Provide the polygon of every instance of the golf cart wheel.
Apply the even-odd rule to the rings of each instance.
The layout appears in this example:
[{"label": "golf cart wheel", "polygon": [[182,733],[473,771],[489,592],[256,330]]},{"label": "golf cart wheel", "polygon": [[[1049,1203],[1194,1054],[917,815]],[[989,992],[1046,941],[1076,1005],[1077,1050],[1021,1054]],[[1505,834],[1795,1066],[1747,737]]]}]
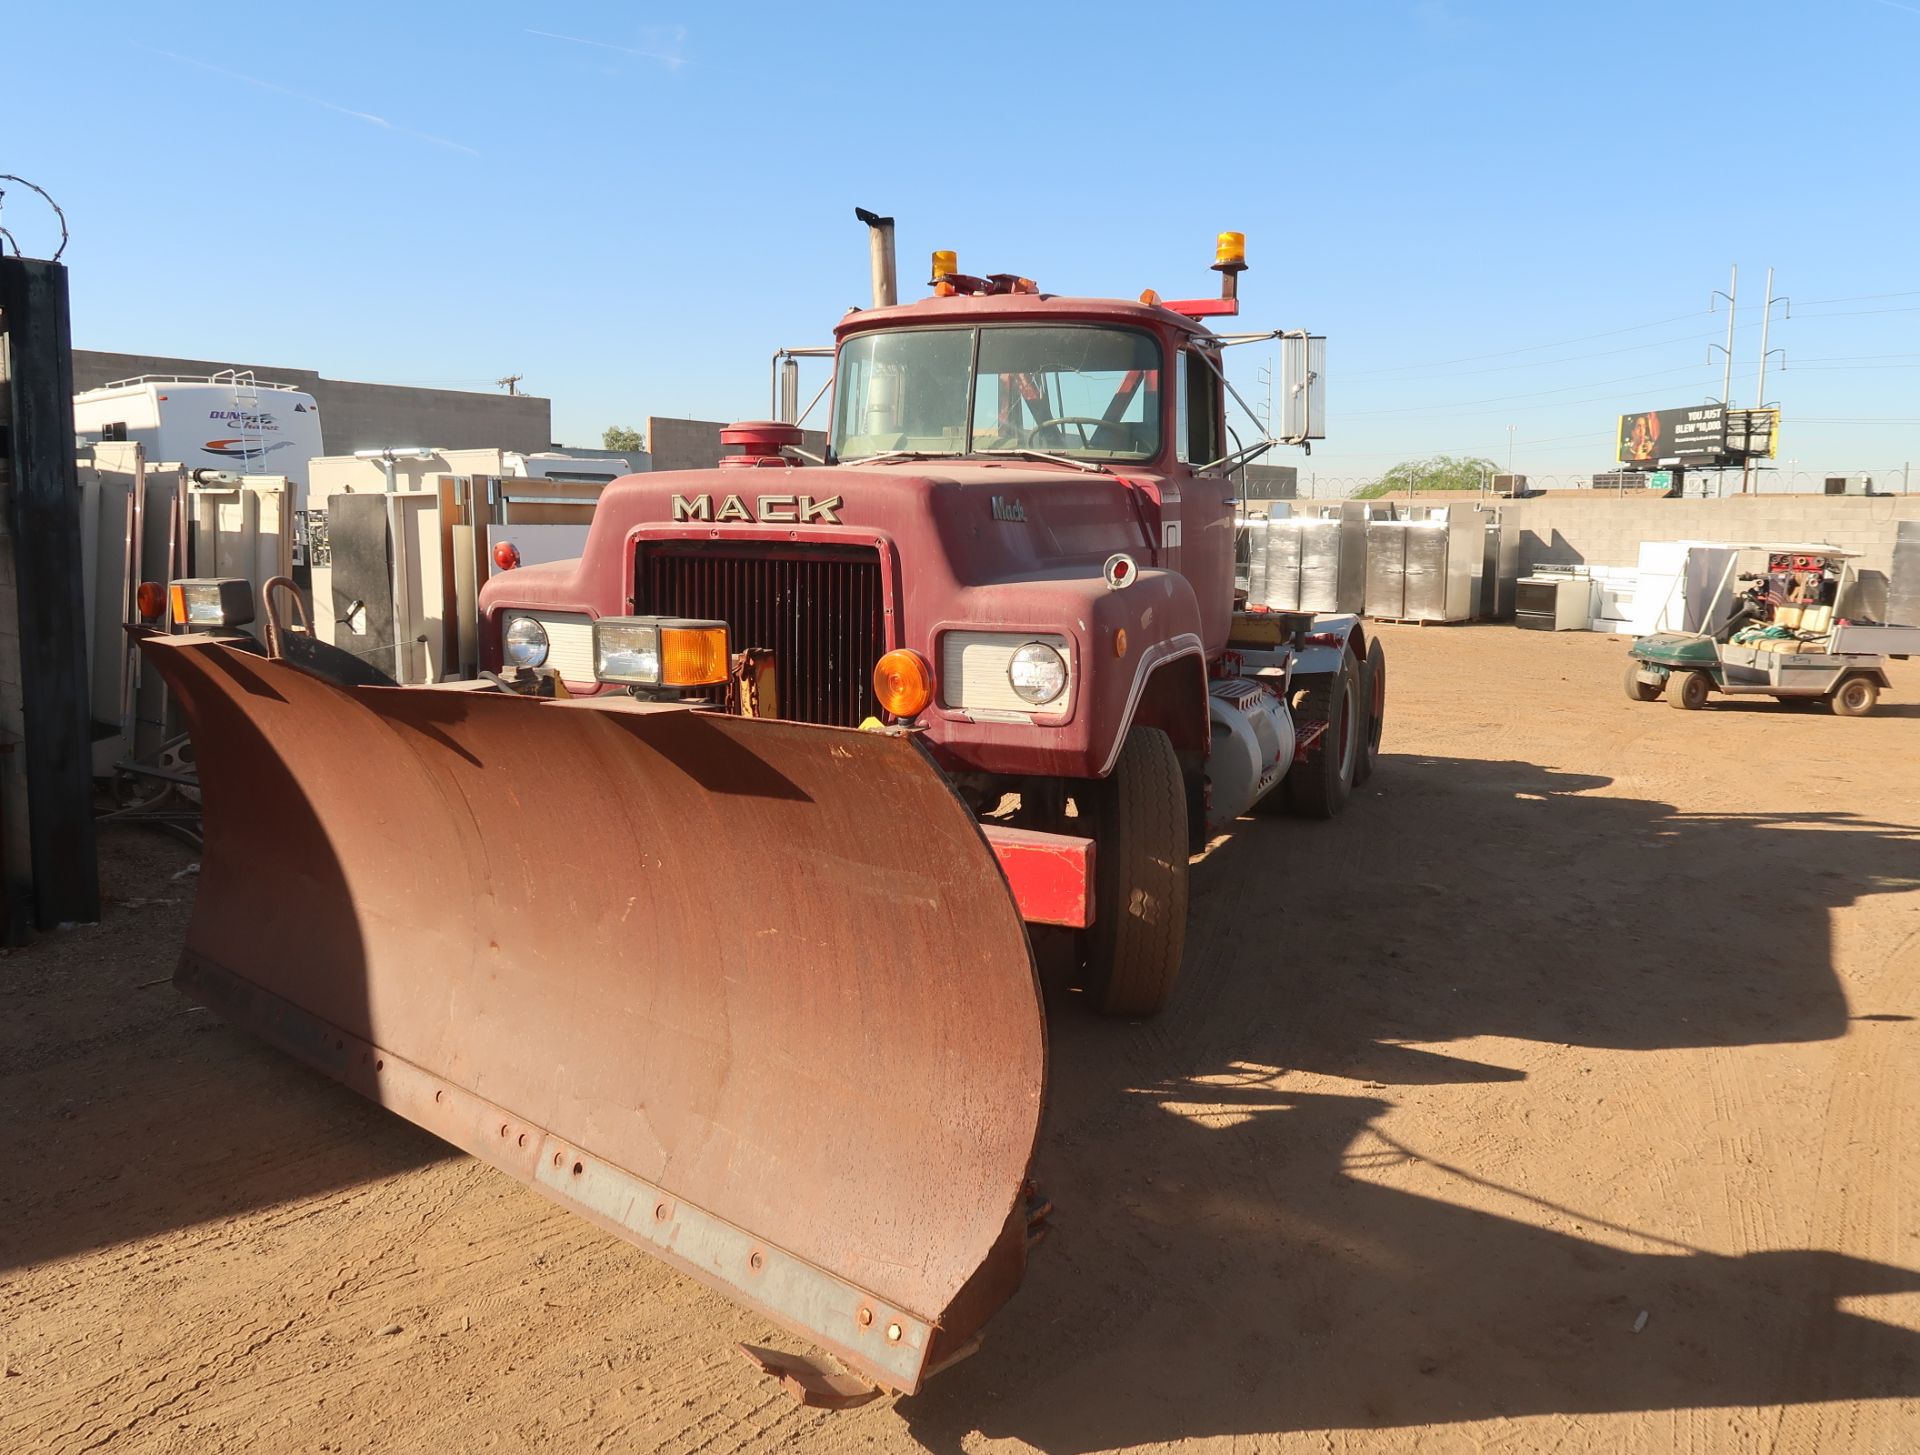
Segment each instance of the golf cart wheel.
[{"label": "golf cart wheel", "polygon": [[1095,921],[1088,932],[1087,990],[1103,1015],[1143,1019],[1159,1013],[1170,997],[1182,962],[1188,898],[1188,795],[1178,756],[1166,734],[1158,728],[1138,727],[1129,730],[1112,774],[1089,785],[1083,803],[1090,814],[1095,850]]},{"label": "golf cart wheel", "polygon": [[1844,680],[1829,698],[1830,710],[1838,716],[1859,717],[1869,714],[1877,704],[1879,685],[1874,679],[1864,676],[1853,676]]},{"label": "golf cart wheel", "polygon": [[1670,674],[1666,691],[1668,705],[1677,709],[1691,711],[1700,709],[1705,705],[1711,692],[1712,684],[1710,677],[1704,672],[1696,670],[1686,670]]},{"label": "golf cart wheel", "polygon": [[1365,729],[1353,769],[1353,782],[1356,787],[1368,781],[1377,767],[1384,726],[1387,687],[1386,658],[1383,644],[1377,638],[1372,642],[1361,672],[1361,698],[1365,713]]},{"label": "golf cart wheel", "polygon": [[1625,678],[1625,692],[1630,701],[1643,703],[1655,701],[1661,694],[1663,688],[1659,685],[1651,685],[1641,680],[1640,676],[1641,664],[1638,659],[1629,658]]}]

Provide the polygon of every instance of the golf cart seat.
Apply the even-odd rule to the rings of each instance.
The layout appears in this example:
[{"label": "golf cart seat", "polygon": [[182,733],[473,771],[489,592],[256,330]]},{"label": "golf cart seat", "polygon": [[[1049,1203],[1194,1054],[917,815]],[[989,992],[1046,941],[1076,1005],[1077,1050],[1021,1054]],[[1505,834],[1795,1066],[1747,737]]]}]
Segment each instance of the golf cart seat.
[{"label": "golf cart seat", "polygon": [[1829,630],[1832,624],[1833,608],[1827,604],[1811,605],[1791,603],[1785,603],[1775,608],[1774,615],[1775,624],[1803,632],[1819,635]]}]

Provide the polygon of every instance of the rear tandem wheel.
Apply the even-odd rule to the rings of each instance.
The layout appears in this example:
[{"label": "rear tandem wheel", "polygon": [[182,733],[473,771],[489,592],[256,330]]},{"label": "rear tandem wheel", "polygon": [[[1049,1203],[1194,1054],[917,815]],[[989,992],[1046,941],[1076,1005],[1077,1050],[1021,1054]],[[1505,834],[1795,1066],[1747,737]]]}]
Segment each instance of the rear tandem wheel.
[{"label": "rear tandem wheel", "polygon": [[1371,642],[1362,670],[1362,690],[1360,695],[1366,711],[1365,729],[1354,766],[1353,782],[1356,787],[1368,781],[1377,767],[1384,726],[1387,680],[1384,646],[1377,638]]},{"label": "rear tandem wheel", "polygon": [[1346,653],[1336,673],[1316,678],[1294,697],[1295,724],[1301,729],[1323,721],[1327,728],[1302,761],[1295,764],[1269,799],[1283,797],[1288,810],[1297,816],[1324,819],[1335,817],[1344,807],[1357,777],[1356,768],[1362,737],[1372,729],[1361,715],[1363,710],[1358,671],[1352,653]]}]

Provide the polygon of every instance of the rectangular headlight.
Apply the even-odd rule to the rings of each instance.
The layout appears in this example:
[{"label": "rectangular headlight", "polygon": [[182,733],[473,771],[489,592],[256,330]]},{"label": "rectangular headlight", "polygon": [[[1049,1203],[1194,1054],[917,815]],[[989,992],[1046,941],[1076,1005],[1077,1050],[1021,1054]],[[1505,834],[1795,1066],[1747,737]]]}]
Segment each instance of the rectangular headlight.
[{"label": "rectangular headlight", "polygon": [[176,625],[195,626],[243,626],[255,620],[254,596],[250,582],[244,578],[196,578],[176,580],[170,583],[169,594],[172,620]]},{"label": "rectangular headlight", "polygon": [[693,688],[724,684],[729,678],[729,655],[726,623],[717,621],[654,617],[603,617],[595,621],[593,631],[595,675],[599,681],[652,687]]}]

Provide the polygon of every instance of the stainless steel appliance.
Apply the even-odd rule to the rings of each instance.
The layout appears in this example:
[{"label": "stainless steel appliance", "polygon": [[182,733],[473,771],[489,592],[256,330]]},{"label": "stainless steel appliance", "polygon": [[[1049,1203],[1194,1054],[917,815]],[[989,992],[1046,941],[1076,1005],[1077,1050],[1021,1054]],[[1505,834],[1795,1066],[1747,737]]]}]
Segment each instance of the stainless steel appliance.
[{"label": "stainless steel appliance", "polygon": [[1594,582],[1583,566],[1540,566],[1533,575],[1518,579],[1515,589],[1515,625],[1524,629],[1555,631],[1588,630],[1592,621]]}]

